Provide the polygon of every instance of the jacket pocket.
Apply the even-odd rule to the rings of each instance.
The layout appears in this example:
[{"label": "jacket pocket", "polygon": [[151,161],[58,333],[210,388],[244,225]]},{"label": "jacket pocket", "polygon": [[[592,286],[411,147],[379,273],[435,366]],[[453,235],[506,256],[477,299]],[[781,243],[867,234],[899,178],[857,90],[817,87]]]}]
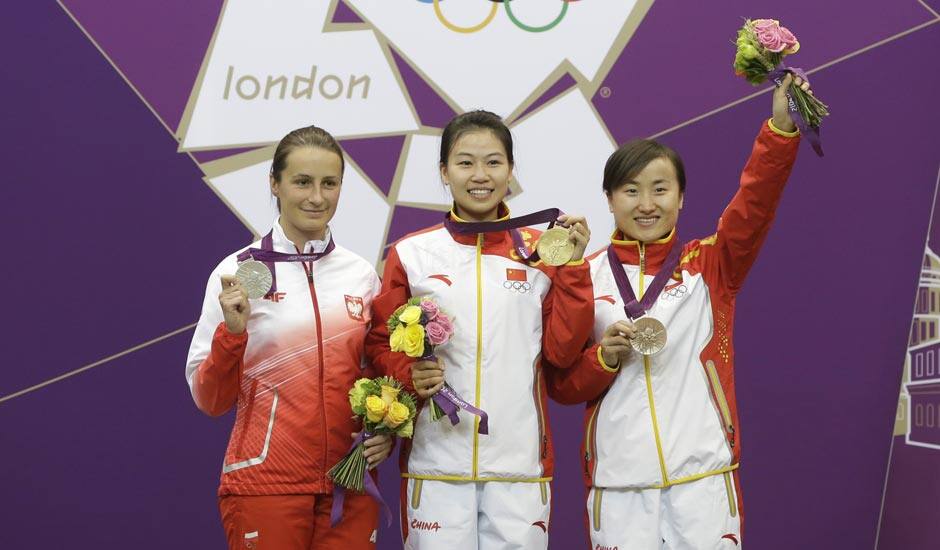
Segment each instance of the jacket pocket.
[{"label": "jacket pocket", "polygon": [[[279,399],[278,390],[275,388],[269,391],[272,395],[269,413],[265,415],[264,436],[258,454],[242,460],[224,465],[222,470],[225,474],[245,468],[262,464],[267,458],[273,433],[275,427],[276,415]],[[236,422],[240,425],[242,430],[238,437],[233,457],[239,458],[243,456],[245,441],[250,430],[254,429],[254,410],[258,405],[258,401],[253,390],[243,417],[237,418]],[[251,388],[257,388],[254,383]]]},{"label": "jacket pocket", "polygon": [[711,384],[715,400],[721,416],[723,425],[727,433],[731,447],[734,447],[734,438],[735,432],[730,411],[724,391],[721,384],[715,364],[712,360],[707,360],[705,366],[710,383]]}]

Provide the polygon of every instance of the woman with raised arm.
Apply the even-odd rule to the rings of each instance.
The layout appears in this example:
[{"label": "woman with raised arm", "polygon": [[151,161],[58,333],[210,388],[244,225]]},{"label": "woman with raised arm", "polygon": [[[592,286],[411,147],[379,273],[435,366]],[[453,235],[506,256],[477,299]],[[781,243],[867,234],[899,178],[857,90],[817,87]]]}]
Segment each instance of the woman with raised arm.
[{"label": "woman with raised arm", "polygon": [[[584,478],[589,490],[587,513],[592,548],[673,549],[740,548],[742,508],[738,472],[741,447],[734,387],[733,323],[736,297],[766,237],[797,154],[799,134],[788,112],[786,90],[794,78],[789,75],[773,96],[773,117],[762,124],[736,194],[718,221],[717,232],[705,238],[681,242],[676,229],[686,184],[684,165],[675,151],[653,140],[636,140],[622,146],[609,157],[602,184],[617,228],[609,246],[588,258],[594,289],[595,319],[593,344],[587,348],[575,368],[547,370],[551,397],[565,403],[588,402],[583,446]],[[808,84],[797,78],[794,84],[808,91]]]}]

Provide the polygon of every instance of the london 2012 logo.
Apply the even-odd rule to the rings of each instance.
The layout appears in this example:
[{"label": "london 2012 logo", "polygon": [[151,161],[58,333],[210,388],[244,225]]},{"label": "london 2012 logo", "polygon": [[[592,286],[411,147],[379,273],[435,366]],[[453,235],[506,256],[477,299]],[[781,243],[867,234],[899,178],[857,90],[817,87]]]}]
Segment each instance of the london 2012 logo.
[{"label": "london 2012 logo", "polygon": [[336,136],[347,156],[339,210],[330,224],[339,243],[373,262],[381,262],[389,241],[401,236],[402,219],[421,214],[430,226],[452,201],[441,185],[437,160],[442,126],[452,114],[483,107],[504,117],[516,141],[516,166],[509,206],[519,214],[558,204],[596,220],[609,217],[604,199],[597,193],[573,192],[569,182],[585,182],[585,166],[602,166],[615,146],[606,124],[591,101],[610,91],[602,84],[652,4],[652,0],[224,0],[200,66],[188,90],[175,100],[185,106],[180,113],[161,113],[159,106],[152,109],[167,126],[179,120],[173,129],[180,151],[195,160],[212,190],[255,235],[267,233],[277,213],[267,181],[275,143],[290,130],[315,123]]}]

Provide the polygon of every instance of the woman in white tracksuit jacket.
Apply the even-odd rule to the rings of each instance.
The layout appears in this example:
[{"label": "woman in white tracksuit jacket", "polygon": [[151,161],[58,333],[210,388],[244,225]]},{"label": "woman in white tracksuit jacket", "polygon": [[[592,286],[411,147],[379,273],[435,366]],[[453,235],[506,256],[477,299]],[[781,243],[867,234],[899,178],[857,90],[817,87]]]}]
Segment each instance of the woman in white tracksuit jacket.
[{"label": "woman in white tracksuit jacket", "polygon": [[[792,79],[790,75],[773,97],[773,118],[763,124],[741,177],[740,188],[720,218],[715,235],[679,243],[675,228],[683,200],[685,177],[682,163],[675,151],[648,139],[625,144],[609,158],[604,175],[604,189],[617,226],[609,247],[589,257],[595,306],[594,344],[586,348],[578,365],[565,371],[548,369],[550,396],[564,403],[588,402],[582,451],[585,483],[588,487],[587,514],[592,549],[698,549],[741,548],[742,509],[738,473],[741,448],[733,376],[733,322],[736,297],[768,231],[797,154],[798,132],[788,113],[785,90]],[[629,287],[647,313],[634,319],[654,318],[666,326],[666,347],[654,355],[643,355],[633,350],[630,340],[641,336],[624,310],[631,301]],[[661,272],[666,280],[657,296],[643,297]]]},{"label": "woman in white tracksuit jacket", "polygon": [[[419,411],[413,442],[406,441],[401,457],[403,481],[401,512],[402,532],[406,548],[461,550],[492,549],[544,549],[547,545],[553,459],[541,358],[543,354],[561,368],[576,362],[593,322],[588,267],[581,258],[590,234],[582,218],[563,216],[558,221],[569,228],[569,237],[575,244],[574,258],[569,264],[553,268],[536,261],[525,262],[514,246],[512,229],[485,231],[472,223],[495,221],[500,228],[511,223],[504,201],[513,169],[512,137],[497,115],[477,110],[456,117],[442,132],[440,174],[454,196],[454,207],[442,224],[405,237],[391,248],[385,265],[382,290],[372,303],[375,322],[367,340],[367,354],[379,370],[397,377],[424,400],[439,390],[445,380],[464,400],[488,413],[489,434],[478,434],[479,418],[461,410],[455,426],[445,418],[432,423],[427,405]],[[411,296],[431,296],[454,321],[455,333],[451,341],[434,350],[441,363],[419,361],[391,351],[384,321]],[[521,228],[517,234],[529,253],[539,234],[536,230]]]}]

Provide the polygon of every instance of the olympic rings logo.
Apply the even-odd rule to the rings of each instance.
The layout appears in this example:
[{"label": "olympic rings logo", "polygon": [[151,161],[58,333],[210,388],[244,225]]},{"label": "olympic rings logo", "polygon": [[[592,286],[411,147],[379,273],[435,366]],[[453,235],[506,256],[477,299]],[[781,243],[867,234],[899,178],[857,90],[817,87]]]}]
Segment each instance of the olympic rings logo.
[{"label": "olympic rings logo", "polygon": [[580,0],[561,0],[561,10],[554,20],[542,26],[530,26],[519,20],[513,12],[511,5],[513,0],[490,0],[491,6],[483,21],[475,25],[469,26],[459,26],[448,20],[444,14],[440,5],[441,0],[417,0],[425,4],[433,4],[435,14],[442,25],[454,32],[469,34],[477,32],[489,25],[495,17],[498,10],[498,5],[502,4],[508,17],[513,24],[526,32],[535,33],[545,32],[555,27],[563,20],[567,13],[569,4]]},{"label": "olympic rings logo", "polygon": [[513,281],[507,280],[503,282],[503,287],[508,290],[521,293],[525,293],[529,291],[532,287],[531,283],[524,281]]},{"label": "olympic rings logo", "polygon": [[688,287],[684,284],[680,284],[676,286],[664,290],[660,298],[664,301],[677,300],[681,300],[688,292]]}]

